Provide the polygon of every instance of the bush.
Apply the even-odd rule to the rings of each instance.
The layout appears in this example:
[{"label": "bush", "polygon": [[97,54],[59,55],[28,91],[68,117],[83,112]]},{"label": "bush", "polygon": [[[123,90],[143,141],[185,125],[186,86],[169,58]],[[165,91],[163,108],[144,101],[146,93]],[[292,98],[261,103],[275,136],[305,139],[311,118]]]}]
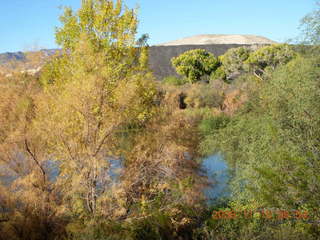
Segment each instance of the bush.
[{"label": "bush", "polygon": [[269,80],[260,84],[257,88],[255,93],[247,104],[248,108],[234,117],[227,127],[212,132],[203,142],[202,148],[206,154],[209,150],[223,152],[225,158],[231,166],[237,167],[235,176],[233,180],[233,188],[235,199],[240,202],[245,201],[255,201],[261,205],[291,209],[296,209],[303,207],[310,209],[317,208],[320,190],[319,179],[319,138],[320,134],[319,127],[320,113],[318,103],[320,99],[318,78],[320,73],[318,59],[297,58],[288,64],[277,69]]},{"label": "bush", "polygon": [[223,114],[222,114],[215,116],[211,116],[208,118],[203,119],[200,123],[199,128],[200,132],[205,136],[211,134],[215,131],[223,128],[226,127],[230,120],[230,117],[227,116]]},{"label": "bush", "polygon": [[163,80],[164,83],[170,85],[178,86],[183,85],[186,83],[186,80],[181,78],[179,78],[175,76],[167,76],[169,77],[165,77]]},{"label": "bush", "polygon": [[226,72],[224,66],[220,66],[216,71],[212,72],[210,76],[210,80],[223,80],[225,81],[227,77]]},{"label": "bush", "polygon": [[[234,219],[213,219],[211,214],[204,222],[201,227],[193,230],[193,235],[192,239],[197,240],[222,240],[220,239],[237,240],[259,239],[268,240],[298,240],[303,239],[314,240],[318,239],[318,236],[312,232],[312,225],[301,221],[296,222],[288,220],[287,222],[282,221],[282,222],[275,219],[264,219],[263,217],[249,218],[237,217]],[[231,209],[225,208],[216,210],[228,211]]]},{"label": "bush", "polygon": [[214,108],[220,108],[222,104],[224,99],[224,95],[223,92],[218,90],[207,84],[196,84],[191,87],[186,93],[187,97],[186,97],[185,101],[188,107],[197,108],[209,107]]}]

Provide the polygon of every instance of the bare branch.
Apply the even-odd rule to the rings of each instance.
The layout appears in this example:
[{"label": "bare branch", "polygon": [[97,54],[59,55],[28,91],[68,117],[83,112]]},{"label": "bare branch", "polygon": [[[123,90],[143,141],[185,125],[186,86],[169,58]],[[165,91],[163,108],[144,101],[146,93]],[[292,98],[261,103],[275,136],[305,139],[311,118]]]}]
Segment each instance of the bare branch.
[{"label": "bare branch", "polygon": [[29,146],[28,143],[27,139],[25,139],[25,144],[26,150],[34,161],[39,168],[42,173],[43,177],[43,181],[45,184],[46,180],[46,173],[44,169],[37,159],[37,156],[31,151]]}]

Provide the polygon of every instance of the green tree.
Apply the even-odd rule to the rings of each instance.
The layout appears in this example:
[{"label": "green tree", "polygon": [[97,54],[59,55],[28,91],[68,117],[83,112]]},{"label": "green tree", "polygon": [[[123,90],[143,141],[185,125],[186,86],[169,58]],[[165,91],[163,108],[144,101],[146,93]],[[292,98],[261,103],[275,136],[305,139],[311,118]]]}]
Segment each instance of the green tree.
[{"label": "green tree", "polygon": [[176,69],[177,73],[181,75],[186,78],[188,82],[193,83],[199,81],[204,75],[209,75],[218,68],[219,64],[217,58],[212,54],[202,49],[197,49],[193,50],[190,50],[171,60],[173,67]]},{"label": "green tree", "polygon": [[221,80],[226,81],[227,77],[226,70],[225,72],[224,66],[220,65],[222,66],[220,66],[215,70],[217,71],[212,72],[210,76],[211,81],[212,80],[216,80],[220,79]]},{"label": "green tree", "polygon": [[234,73],[241,73],[245,71],[245,62],[249,57],[251,52],[253,52],[254,51],[250,48],[246,47],[241,47],[237,48],[232,48],[228,50],[225,54],[218,58],[221,62],[225,72],[227,76],[229,76]]},{"label": "green tree", "polygon": [[137,41],[137,45],[140,47],[148,46],[148,43],[147,43],[150,37],[149,38],[149,34],[142,34],[142,35]]},{"label": "green tree", "polygon": [[291,60],[296,57],[297,54],[296,54],[288,44],[273,44],[275,45],[266,46],[261,48],[250,54],[249,58],[245,61],[245,64],[247,64],[249,69],[253,74],[259,78],[263,78],[261,77],[266,71],[270,70],[273,71],[279,65],[283,65],[287,63]]},{"label": "green tree", "polygon": [[313,56],[315,57],[319,55],[320,51],[320,2],[318,1],[317,1],[315,10],[305,16],[300,22],[300,27],[301,33],[296,39],[296,44],[294,46],[297,52],[298,52],[302,55],[309,56]]}]

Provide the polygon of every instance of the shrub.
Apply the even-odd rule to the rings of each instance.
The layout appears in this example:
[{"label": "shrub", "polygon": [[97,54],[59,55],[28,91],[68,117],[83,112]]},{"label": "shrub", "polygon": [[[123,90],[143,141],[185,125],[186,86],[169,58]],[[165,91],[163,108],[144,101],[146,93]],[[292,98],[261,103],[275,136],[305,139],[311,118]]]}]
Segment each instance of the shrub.
[{"label": "shrub", "polygon": [[317,183],[320,178],[319,173],[319,145],[319,117],[320,113],[318,103],[320,98],[318,77],[320,70],[317,59],[312,60],[298,57],[288,64],[277,69],[269,80],[260,84],[257,88],[255,94],[250,96],[249,106],[246,111],[239,112],[225,128],[215,131],[203,141],[202,148],[206,154],[209,150],[223,152],[225,158],[231,166],[235,168],[236,175],[233,180],[233,188],[235,199],[240,202],[245,201],[255,201],[261,205],[291,209],[296,209],[303,207],[310,210],[318,205],[320,187]]},{"label": "shrub", "polygon": [[193,86],[186,92],[187,97],[186,97],[185,101],[188,107],[196,108],[209,107],[215,108],[219,108],[223,102],[224,98],[223,93],[218,90],[207,84],[197,84]]},{"label": "shrub", "polygon": [[167,84],[171,85],[178,86],[182,85],[186,83],[186,80],[181,78],[179,78],[175,76],[167,76],[169,77],[165,77],[163,80],[164,83]]},{"label": "shrub", "polygon": [[227,125],[230,121],[230,117],[227,116],[223,114],[222,114],[215,116],[211,116],[202,120],[199,125],[199,129],[202,134],[206,136],[207,135],[211,134],[215,131],[223,128],[227,126]]},{"label": "shrub", "polygon": [[210,76],[210,80],[219,80],[217,79],[223,80],[225,81],[227,77],[226,72],[224,66],[220,66],[216,71],[212,72]]}]

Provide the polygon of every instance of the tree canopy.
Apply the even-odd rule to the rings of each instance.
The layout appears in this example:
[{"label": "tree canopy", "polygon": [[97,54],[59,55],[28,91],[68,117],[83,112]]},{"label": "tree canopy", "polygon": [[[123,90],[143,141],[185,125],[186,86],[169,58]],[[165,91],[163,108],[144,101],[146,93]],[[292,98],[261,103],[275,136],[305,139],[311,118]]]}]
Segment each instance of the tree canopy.
[{"label": "tree canopy", "polygon": [[245,47],[240,47],[238,48],[233,48],[229,49],[226,53],[219,58],[227,75],[237,72],[242,73],[245,69],[245,62],[253,51],[251,48]]},{"label": "tree canopy", "polygon": [[210,75],[212,72],[216,70],[219,65],[217,58],[212,54],[208,52],[203,49],[196,49],[194,50],[190,50],[171,60],[173,67],[176,69],[177,73],[181,75],[186,78],[188,82],[193,83],[199,81],[202,77],[206,75]]},{"label": "tree canopy", "polygon": [[291,60],[297,55],[288,44],[276,44],[268,46],[267,46],[260,48],[252,53],[250,55],[246,61],[245,62],[248,66],[249,70],[250,70],[257,76],[261,75],[267,71],[268,69],[271,70],[275,70],[278,65],[283,65],[287,63]]}]

